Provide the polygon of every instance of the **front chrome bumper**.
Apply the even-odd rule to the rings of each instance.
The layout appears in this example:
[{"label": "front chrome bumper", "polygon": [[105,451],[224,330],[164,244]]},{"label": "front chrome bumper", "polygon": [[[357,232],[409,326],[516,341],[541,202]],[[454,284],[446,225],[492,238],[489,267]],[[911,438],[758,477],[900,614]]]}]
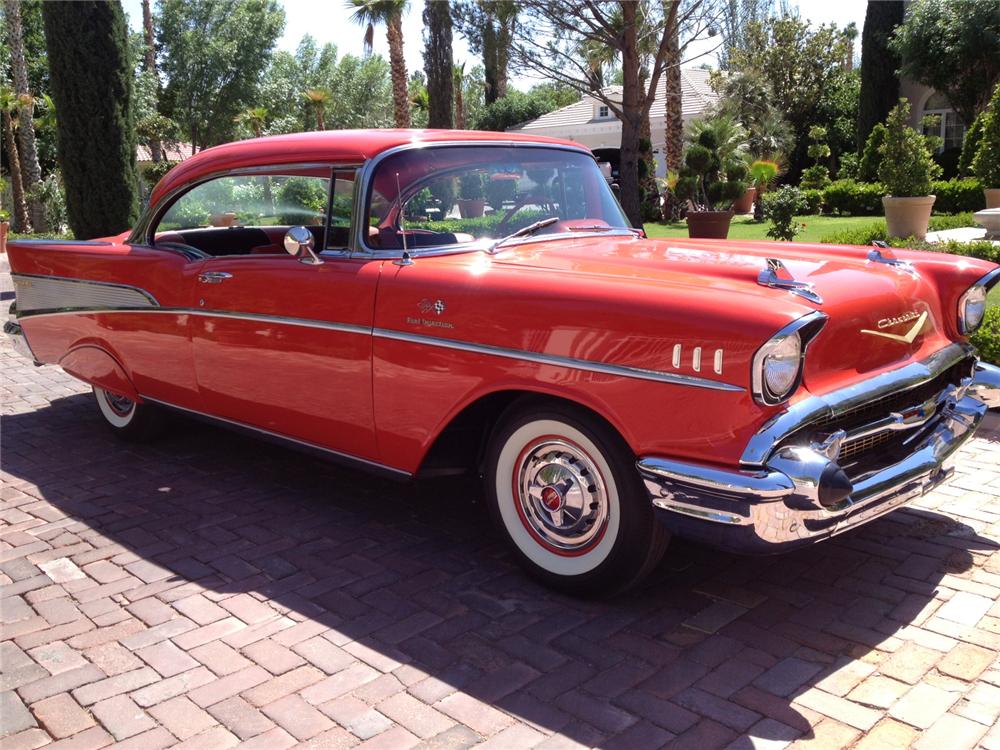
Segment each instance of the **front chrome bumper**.
[{"label": "front chrome bumper", "polygon": [[[970,377],[941,391],[935,416],[917,424],[905,456],[892,464],[848,479],[837,463],[837,446],[787,444],[768,451],[759,465],[733,470],[710,467],[657,457],[641,457],[637,465],[659,517],[675,534],[733,551],[765,554],[783,551],[838,534],[873,519],[932,489],[950,475],[952,455],[972,436],[989,407],[1000,406],[1000,368],[979,363]],[[956,355],[969,356],[968,350],[956,344],[948,356],[936,356],[926,365],[928,381],[957,362]],[[834,412],[846,404],[857,406],[860,388],[853,386],[845,403],[832,393],[821,400]],[[818,404],[800,406],[801,413],[815,414]],[[784,435],[789,435],[804,424],[785,425]],[[773,428],[774,420],[761,428],[763,433]],[[908,384],[914,373],[907,372]]]}]

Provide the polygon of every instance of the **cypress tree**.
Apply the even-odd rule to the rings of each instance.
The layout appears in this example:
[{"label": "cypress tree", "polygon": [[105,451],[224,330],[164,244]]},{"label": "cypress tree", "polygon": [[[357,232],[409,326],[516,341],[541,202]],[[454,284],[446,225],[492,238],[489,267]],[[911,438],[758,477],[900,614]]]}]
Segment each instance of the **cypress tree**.
[{"label": "cypress tree", "polygon": [[902,23],[904,16],[904,3],[900,0],[869,0],[862,36],[861,83],[857,130],[857,152],[861,154],[871,131],[876,124],[883,122],[899,99],[899,80],[897,72],[901,63],[900,58],[889,47],[888,43],[895,28]]},{"label": "cypress tree", "polygon": [[423,18],[425,26],[425,42],[424,59],[429,105],[428,128],[454,128],[453,107],[453,66],[452,43],[452,24],[450,4],[448,0],[433,0],[426,3]]},{"label": "cypress tree", "polygon": [[138,211],[138,191],[132,106],[132,73],[128,52],[127,23],[119,1],[78,0],[73,2],[46,2],[42,4],[52,93],[57,113],[57,149],[65,187],[68,219],[74,234],[81,239],[111,235],[124,231],[134,224]]}]

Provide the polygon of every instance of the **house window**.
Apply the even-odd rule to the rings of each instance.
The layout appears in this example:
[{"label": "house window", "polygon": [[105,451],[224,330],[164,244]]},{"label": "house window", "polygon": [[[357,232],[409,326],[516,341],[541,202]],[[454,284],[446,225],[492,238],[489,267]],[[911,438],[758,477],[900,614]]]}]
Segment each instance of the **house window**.
[{"label": "house window", "polygon": [[953,148],[961,148],[964,140],[966,128],[956,112],[952,108],[943,94],[936,92],[928,100],[924,108],[924,117],[929,115],[938,117],[939,121],[935,127],[929,128],[924,125],[924,133],[928,135],[936,135],[943,139],[942,151]]},{"label": "house window", "polygon": [[610,117],[609,107],[606,105],[600,105],[598,108],[598,119],[606,119]]}]

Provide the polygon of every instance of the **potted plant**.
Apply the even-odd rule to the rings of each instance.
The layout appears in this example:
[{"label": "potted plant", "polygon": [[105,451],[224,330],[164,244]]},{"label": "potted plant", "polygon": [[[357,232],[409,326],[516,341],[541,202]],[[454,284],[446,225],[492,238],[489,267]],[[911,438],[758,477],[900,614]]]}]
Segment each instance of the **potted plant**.
[{"label": "potted plant", "polygon": [[878,176],[887,193],[882,199],[889,237],[923,239],[926,234],[931,213],[936,196],[931,194],[932,182],[941,172],[941,167],[934,162],[925,137],[909,126],[910,104],[902,98],[899,104],[892,110],[886,120],[886,130],[883,142],[879,149],[881,160],[878,170]]},{"label": "potted plant", "polygon": [[779,166],[776,161],[764,160],[756,160],[749,166],[749,178],[755,189],[754,214],[754,220],[760,222],[764,220],[764,205],[763,196],[765,192],[778,176]]},{"label": "potted plant", "polygon": [[459,179],[459,190],[460,196],[457,202],[461,218],[465,219],[483,217],[485,207],[485,195],[483,174],[479,172],[472,172],[461,175]]},{"label": "potted plant", "polygon": [[985,192],[987,209],[1000,209],[1000,84],[998,84],[992,96],[989,106],[981,116],[983,123],[979,143],[972,164],[972,171],[979,180]]},{"label": "potted plant", "polygon": [[677,181],[676,192],[681,199],[690,202],[687,217],[689,237],[726,239],[733,214],[732,204],[746,192],[748,186],[746,181],[747,167],[742,158],[732,157],[723,159],[719,152],[719,140],[713,129],[703,129],[688,147],[684,156],[684,163]]}]

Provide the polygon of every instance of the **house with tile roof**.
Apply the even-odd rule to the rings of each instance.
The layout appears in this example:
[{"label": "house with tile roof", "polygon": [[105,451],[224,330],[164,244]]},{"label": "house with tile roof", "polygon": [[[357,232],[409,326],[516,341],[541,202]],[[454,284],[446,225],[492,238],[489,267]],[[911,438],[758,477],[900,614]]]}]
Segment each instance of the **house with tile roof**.
[{"label": "house with tile roof", "polygon": [[[575,141],[593,150],[599,161],[609,163],[612,176],[617,176],[621,138],[621,123],[601,100],[588,94],[575,103],[509,129],[508,131],[556,137]],[[682,68],[681,73],[682,113],[685,125],[691,120],[702,116],[719,98],[709,84],[710,71],[699,68]],[[651,133],[657,176],[665,176],[665,162],[664,157],[666,84],[662,77],[650,114]],[[611,86],[604,89],[613,100],[621,100],[622,86]]]}]

